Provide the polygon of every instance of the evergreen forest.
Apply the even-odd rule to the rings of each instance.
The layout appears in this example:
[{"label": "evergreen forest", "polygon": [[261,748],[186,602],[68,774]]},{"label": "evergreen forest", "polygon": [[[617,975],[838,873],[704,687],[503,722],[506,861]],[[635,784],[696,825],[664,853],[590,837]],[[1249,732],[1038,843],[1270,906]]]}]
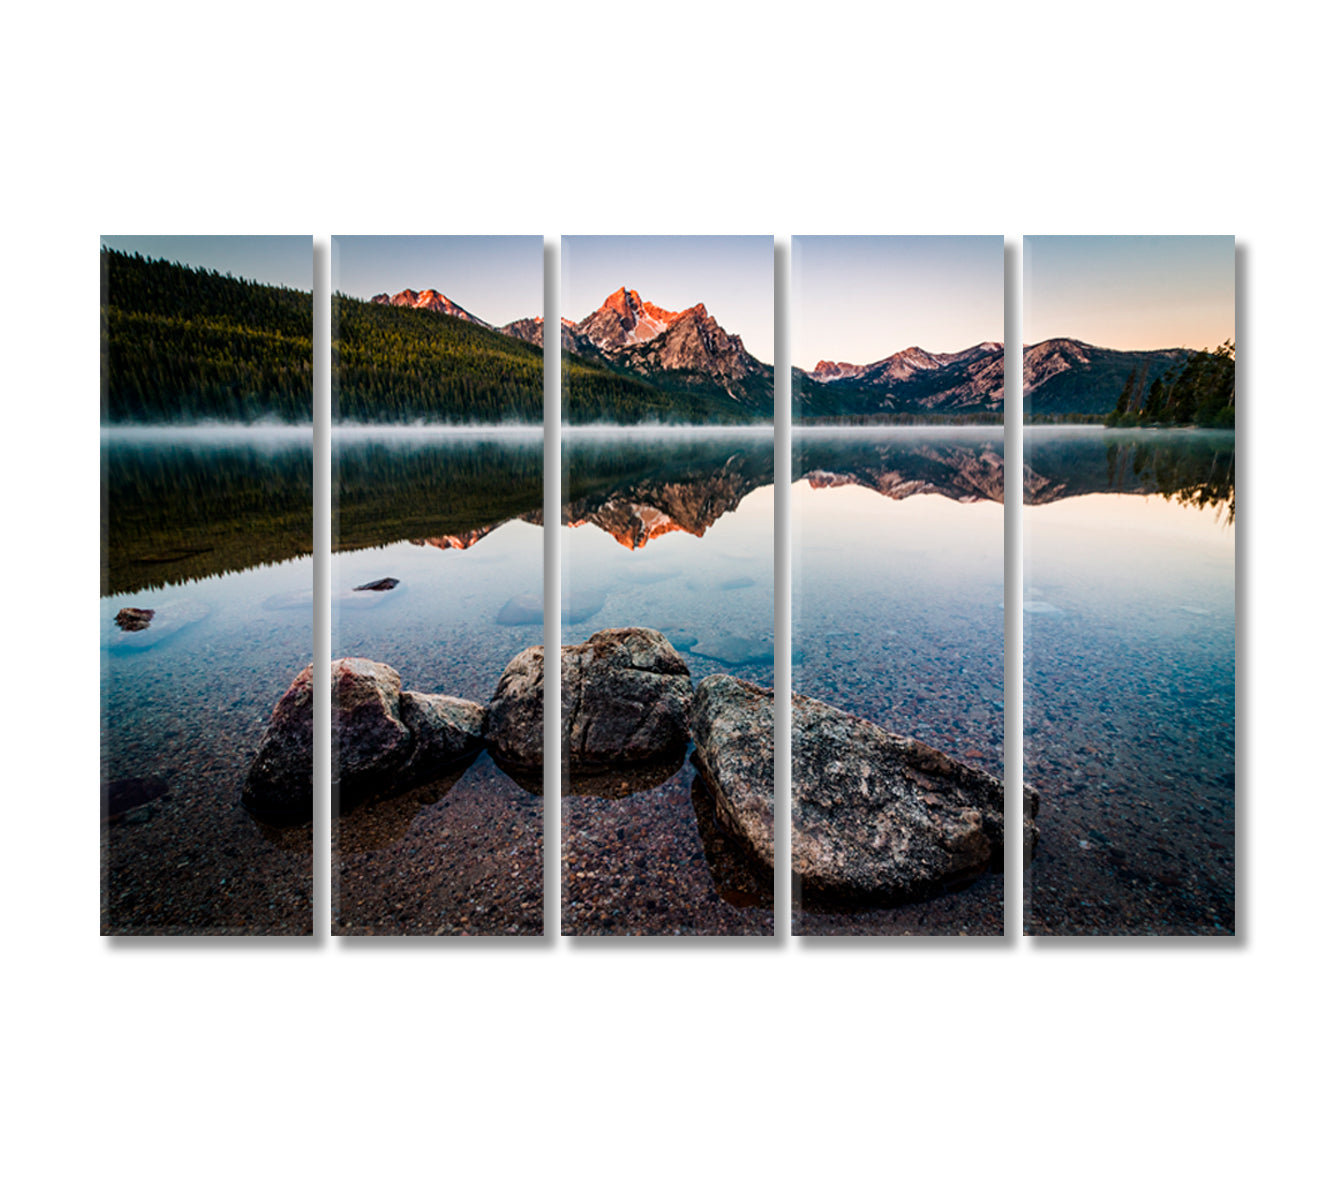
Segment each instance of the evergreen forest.
[{"label": "evergreen forest", "polygon": [[392,423],[411,422],[498,424],[508,422],[541,424],[543,417],[543,351],[538,347],[474,323],[433,311],[366,302],[338,294],[334,298],[333,387],[335,420],[346,422]]},{"label": "evergreen forest", "polygon": [[1193,353],[1183,365],[1157,376],[1147,386],[1143,371],[1132,371],[1127,378],[1115,408],[1105,423],[1112,428],[1148,425],[1194,425],[1207,428],[1235,428],[1235,343],[1230,339],[1212,351],[1202,350]]},{"label": "evergreen forest", "polygon": [[102,289],[102,419],[104,423],[193,423],[201,421],[251,422],[265,419],[309,424],[312,414],[312,293],[261,284],[217,272],[105,249],[101,253]]}]

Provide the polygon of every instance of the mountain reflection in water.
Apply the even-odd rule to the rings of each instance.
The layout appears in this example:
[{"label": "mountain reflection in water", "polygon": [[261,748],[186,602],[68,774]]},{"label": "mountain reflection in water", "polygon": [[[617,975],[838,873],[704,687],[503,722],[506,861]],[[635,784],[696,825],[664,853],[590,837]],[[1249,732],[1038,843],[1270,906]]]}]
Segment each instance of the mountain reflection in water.
[{"label": "mountain reflection in water", "polygon": [[[1004,676],[1004,438],[1000,427],[794,429],[792,503],[792,688],[903,736],[914,737],[968,764],[997,775],[1002,772]],[[1003,932],[1003,880],[989,874],[961,892],[893,908],[808,902],[794,886],[793,931],[801,935],[956,934],[993,935]]]}]

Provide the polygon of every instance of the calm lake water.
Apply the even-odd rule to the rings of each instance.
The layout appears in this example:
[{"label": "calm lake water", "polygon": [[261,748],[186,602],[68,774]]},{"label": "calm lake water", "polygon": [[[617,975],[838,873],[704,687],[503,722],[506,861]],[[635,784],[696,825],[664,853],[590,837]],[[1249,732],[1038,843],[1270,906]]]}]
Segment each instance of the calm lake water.
[{"label": "calm lake water", "polygon": [[[275,703],[312,656],[311,437],[309,429],[140,431],[106,429],[102,437],[103,559],[101,611],[102,927],[106,933],[310,933],[311,827],[277,831],[260,826],[239,805],[242,782]],[[148,629],[124,633],[113,621],[124,606],[155,610]]]},{"label": "calm lake water", "polygon": [[1234,931],[1235,841],[1235,607],[1234,436],[1230,433],[1035,428],[1025,431],[1024,778],[1041,792],[1041,843],[1025,879],[1025,927],[1032,934],[1226,934]]},{"label": "calm lake water", "polygon": [[[663,631],[682,653],[695,683],[716,672],[730,673],[765,686],[773,686],[774,620],[773,564],[774,534],[773,431],[766,428],[706,432],[566,429],[562,444],[562,644],[577,643],[602,628],[645,626]],[[646,775],[571,781],[563,801],[562,930],[568,934],[772,934],[772,879],[755,871],[720,834],[687,750],[682,759]]]},{"label": "calm lake water", "polygon": [[[902,734],[912,736],[999,777],[1003,772],[1004,617],[1003,432],[1000,428],[912,428],[794,429],[792,503],[792,609],[793,689]],[[890,909],[851,907],[838,911],[804,904],[794,887],[794,932],[801,934],[953,933],[1003,933],[1002,879],[989,875],[961,892]]]},{"label": "calm lake water", "polygon": [[[407,690],[442,693],[487,704],[506,665],[521,649],[543,643],[542,429],[483,432],[398,428],[333,432],[334,550],[331,576],[333,657],[360,656],[394,666]],[[542,934],[542,805],[539,780],[514,781],[484,753],[463,770],[404,796],[361,806],[337,817],[332,884],[335,932],[358,934]],[[356,591],[359,586],[389,577],[400,581],[389,591]]]}]

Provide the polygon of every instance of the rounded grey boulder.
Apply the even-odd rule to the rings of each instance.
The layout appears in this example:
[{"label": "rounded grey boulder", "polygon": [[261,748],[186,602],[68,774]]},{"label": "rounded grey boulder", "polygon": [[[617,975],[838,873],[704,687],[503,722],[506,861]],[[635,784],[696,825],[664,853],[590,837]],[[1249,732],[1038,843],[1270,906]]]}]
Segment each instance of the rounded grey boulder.
[{"label": "rounded grey boulder", "polygon": [[[893,904],[961,885],[1003,865],[1004,819],[1002,782],[916,740],[895,735],[874,724],[806,696],[792,696],[792,868],[797,882],[813,892]],[[696,692],[692,727],[699,769],[714,799],[720,824],[765,865],[773,866],[773,692],[731,677],[718,674],[704,679]],[[1037,793],[1025,788],[1025,843],[1036,842]]]},{"label": "rounded grey boulder", "polygon": [[[687,665],[663,634],[643,627],[600,630],[583,643],[561,647],[562,743],[566,766],[576,769],[651,761],[683,750],[687,741],[692,688]],[[489,740],[498,758],[531,768],[542,763],[542,723],[544,664],[542,647],[530,647],[512,660],[502,676],[490,706]]]},{"label": "rounded grey boulder", "polygon": [[[399,791],[436,776],[453,763],[482,748],[487,712],[481,705],[451,697],[402,691],[400,675],[390,666],[362,658],[344,658],[331,663],[332,774],[340,806],[346,808],[362,800]],[[312,666],[303,670],[278,702],[243,787],[242,802],[251,813],[276,825],[309,821],[312,810],[313,750]]]}]

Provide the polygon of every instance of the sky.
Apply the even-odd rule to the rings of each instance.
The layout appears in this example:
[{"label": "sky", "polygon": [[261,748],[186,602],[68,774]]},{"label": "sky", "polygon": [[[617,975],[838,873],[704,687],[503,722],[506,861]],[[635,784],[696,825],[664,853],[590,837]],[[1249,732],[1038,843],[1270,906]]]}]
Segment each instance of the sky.
[{"label": "sky", "polygon": [[673,312],[701,303],[724,329],[741,338],[749,354],[763,362],[773,364],[774,328],[774,245],[772,236],[577,237],[561,239],[562,286],[561,315],[577,322],[596,310],[608,296],[624,286],[639,293],[641,299]]},{"label": "sky", "polygon": [[431,287],[485,322],[499,327],[521,318],[544,315],[544,257],[542,236],[458,236],[335,236],[332,240],[332,290],[366,301],[378,293],[396,294],[406,289],[420,292]]},{"label": "sky", "polygon": [[1114,349],[1212,348],[1235,335],[1235,238],[1228,236],[1049,236],[1024,238],[1024,343],[1031,344],[1062,335]]},{"label": "sky", "polygon": [[913,345],[937,353],[955,352],[985,341],[1004,341],[1004,237],[997,236],[794,236],[792,240],[792,349],[794,366],[810,371],[821,360],[867,365]]},{"label": "sky", "polygon": [[178,262],[185,266],[207,268],[264,284],[282,286],[309,292],[313,286],[313,241],[311,235],[297,236],[118,236],[106,235],[101,238],[103,246],[128,253],[139,253],[146,257]]}]

